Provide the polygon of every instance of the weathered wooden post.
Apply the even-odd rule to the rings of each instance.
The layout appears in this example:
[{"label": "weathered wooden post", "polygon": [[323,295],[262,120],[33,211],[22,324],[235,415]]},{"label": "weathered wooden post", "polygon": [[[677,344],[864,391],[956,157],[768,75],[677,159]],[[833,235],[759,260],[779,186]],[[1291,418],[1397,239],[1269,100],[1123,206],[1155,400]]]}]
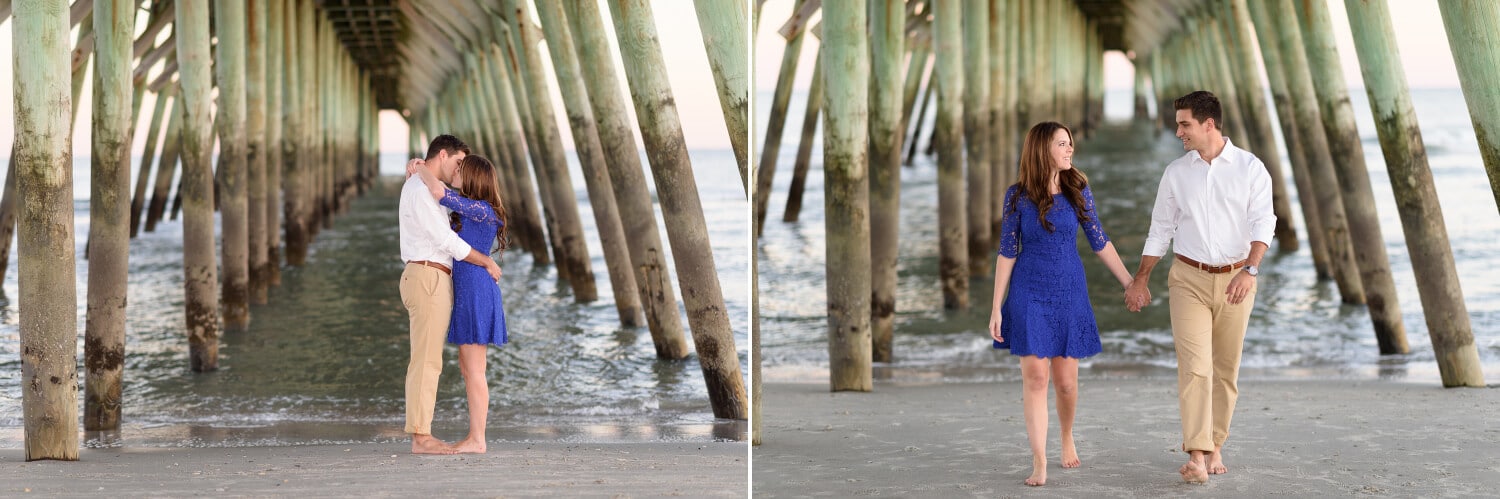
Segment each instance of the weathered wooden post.
[{"label": "weathered wooden post", "polygon": [[749,15],[747,2],[739,0],[695,0],[695,6],[701,34],[719,93],[719,97],[744,189],[749,193],[747,164],[750,77],[749,72],[749,48],[745,37]]},{"label": "weathered wooden post", "polygon": [[307,156],[312,154],[309,136],[305,98],[308,78],[303,77],[305,70],[310,69],[311,58],[307,51],[308,43],[307,36],[311,31],[310,18],[311,6],[307,1],[288,0],[285,11],[286,26],[282,61],[285,61],[284,98],[282,109],[283,135],[281,147],[283,156],[283,203],[285,260],[288,265],[301,266],[305,262],[309,240],[307,225],[308,200],[307,171],[311,164]]},{"label": "weathered wooden post", "polygon": [[172,111],[167,124],[162,153],[155,179],[152,197],[146,213],[144,231],[153,233],[157,224],[161,221],[167,207],[171,188],[181,156],[181,133],[184,108],[179,92],[174,90],[166,93],[173,95]]},{"label": "weathered wooden post", "polygon": [[68,126],[71,103],[67,77],[69,73],[67,4],[61,0],[20,0],[14,4],[13,49],[14,67],[28,70],[15,72],[15,137],[13,165],[19,192],[26,192],[26,202],[20,204],[18,227],[18,274],[20,314],[21,374],[25,457],[27,461],[43,459],[78,460],[79,447],[77,426],[76,285],[72,204],[71,145]]},{"label": "weathered wooden post", "polygon": [[810,167],[812,150],[816,137],[823,101],[823,73],[821,53],[822,48],[820,44],[814,63],[812,78],[807,95],[805,110],[798,150],[794,164],[793,176],[789,185],[783,218],[783,222],[796,222],[800,214],[807,173]]},{"label": "weathered wooden post", "polygon": [[[906,9],[899,0],[888,0],[876,3],[870,10],[869,57],[850,58],[847,51],[857,48],[850,41],[828,38],[830,43],[851,44],[840,48],[846,52],[830,58],[828,63],[867,65],[866,73],[867,85],[859,79],[850,81],[846,72],[834,72],[838,84],[847,87],[839,92],[847,99],[857,98],[861,92],[848,94],[848,85],[859,85],[862,91],[868,87],[868,118],[868,234],[863,236],[871,268],[868,284],[871,292],[867,303],[872,315],[868,323],[873,345],[859,359],[886,362],[891,361],[898,256],[902,126],[902,56],[904,52]],[[860,107],[840,105],[843,117],[828,117],[844,127],[857,126],[860,120]],[[856,144],[838,144],[843,150],[828,151],[825,144],[825,165],[833,163],[827,160],[858,161],[861,156],[831,157],[830,153],[847,153],[849,147],[858,147],[861,154],[867,149]],[[849,135],[849,130],[825,130],[825,136],[838,140],[859,139],[859,135]],[[830,277],[834,268],[854,272],[847,262],[835,262],[830,253],[829,263]],[[857,174],[859,164],[840,164],[839,175]],[[991,117],[990,113],[975,113],[982,128],[986,128]],[[835,200],[830,197],[824,203],[832,207],[847,200]],[[869,370],[865,368],[863,388],[869,389]],[[983,74],[991,70],[987,64],[975,64]],[[990,17],[971,13],[986,24]],[[989,0],[973,0],[988,9]],[[846,333],[831,328],[829,332],[841,336]],[[853,244],[847,250],[857,250],[861,245]],[[825,189],[837,188],[825,182]],[[835,170],[825,168],[831,175]]]},{"label": "weathered wooden post", "polygon": [[964,90],[962,24],[963,6],[956,2],[935,2],[934,17],[935,51],[937,57],[935,77],[938,83],[938,104],[935,141],[938,149],[938,172],[940,251],[940,269],[945,309],[966,309],[968,305],[968,279],[969,271],[966,217],[967,194],[964,182],[963,119],[965,111],[962,99]]},{"label": "weathered wooden post", "polygon": [[268,154],[265,167],[266,185],[265,216],[266,269],[265,278],[269,286],[277,286],[281,284],[280,232],[284,199],[282,187],[283,171],[285,165],[283,124],[285,119],[284,111],[285,103],[283,96],[287,67],[284,51],[289,30],[287,0],[270,0],[267,13],[266,52],[266,107],[265,111],[266,135],[263,147]]},{"label": "weathered wooden post", "polygon": [[596,284],[585,244],[571,180],[567,170],[563,149],[557,130],[557,125],[537,46],[539,38],[534,27],[530,23],[526,5],[529,0],[509,0],[512,26],[522,64],[520,73],[528,93],[532,110],[531,116],[538,139],[533,145],[541,151],[543,169],[547,170],[557,222],[557,229],[561,231],[562,254],[556,255],[558,267],[570,267],[566,274],[577,302],[590,302],[597,298]]},{"label": "weathered wooden post", "polygon": [[677,295],[671,284],[664,250],[650,194],[639,158],[639,151],[629,122],[626,104],[619,90],[619,80],[614,70],[612,52],[597,2],[589,0],[572,0],[565,4],[570,29],[577,37],[577,48],[599,137],[621,219],[626,229],[626,243],[648,325],[655,339],[661,337],[661,343],[684,353],[673,358],[680,358],[686,354],[685,336],[677,307]]},{"label": "weathered wooden post", "polygon": [[1147,69],[1142,59],[1138,57],[1137,59],[1133,60],[1134,74],[1134,86],[1133,88],[1134,100],[1133,116],[1136,121],[1150,119],[1146,84],[1147,76]]},{"label": "weathered wooden post", "polygon": [[142,156],[137,181],[131,203],[130,212],[130,225],[129,234],[132,239],[137,235],[145,205],[147,189],[150,178],[151,167],[156,157],[159,135],[163,126],[162,119],[165,113],[166,105],[172,99],[169,92],[164,92],[156,95],[154,110],[147,131],[145,146]]},{"label": "weathered wooden post", "polygon": [[988,148],[990,139],[989,122],[989,77],[988,58],[989,0],[965,0],[963,7],[963,59],[971,62],[964,65],[963,106],[964,139],[967,163],[967,223],[968,271],[970,276],[981,276],[991,273],[988,256],[995,250],[991,247],[991,178]]},{"label": "weathered wooden post", "polygon": [[919,106],[909,138],[909,144],[904,162],[908,166],[912,166],[918,147],[919,141],[929,106],[934,100],[934,91],[937,81],[937,71],[934,66],[926,80],[927,82],[920,98],[921,105]]},{"label": "weathered wooden post", "polygon": [[[217,369],[219,324],[217,267],[214,256],[214,219],[212,202],[213,184],[210,157],[213,141],[210,117],[211,60],[209,26],[209,5],[205,2],[175,2],[176,16],[175,26],[180,82],[180,96],[183,107],[182,147],[183,170],[181,187],[183,206],[185,313],[190,352],[190,366],[193,371],[211,371]],[[224,32],[233,21],[226,21],[220,27],[220,37],[235,35]],[[244,9],[236,9],[233,16]]]},{"label": "weathered wooden post", "polygon": [[1500,80],[1500,33],[1495,28],[1500,25],[1500,4],[1485,1],[1443,0],[1439,4],[1447,35],[1482,158],[1498,208],[1500,208],[1500,88],[1494,84]]},{"label": "weathered wooden post", "polygon": [[249,207],[247,193],[248,176],[246,169],[247,138],[246,119],[246,0],[215,0],[214,19],[217,42],[213,64],[219,91],[215,121],[219,143],[219,167],[222,171],[219,203],[222,221],[222,299],[225,328],[244,328],[249,322]]},{"label": "weathered wooden post", "polygon": [[0,196],[0,279],[3,279],[8,267],[9,256],[15,229],[15,219],[18,209],[17,176],[15,167],[16,159],[14,147],[8,161],[7,174],[3,192]]},{"label": "weathered wooden post", "polygon": [[1294,252],[1300,247],[1293,221],[1293,215],[1282,166],[1269,118],[1265,111],[1268,107],[1264,97],[1265,91],[1255,64],[1254,46],[1250,44],[1251,22],[1245,0],[1224,0],[1224,12],[1228,14],[1222,19],[1226,44],[1233,76],[1239,86],[1239,107],[1246,115],[1243,120],[1250,143],[1270,174],[1273,188],[1273,208],[1277,218],[1275,233],[1279,250],[1285,252]]},{"label": "weathered wooden post", "polygon": [[[1020,142],[1018,131],[1023,129],[1018,121],[1020,117],[1019,102],[1022,76],[1019,67],[1021,56],[1022,27],[1020,23],[1024,2],[1015,2],[1007,1],[1004,9],[1005,55],[1003,74],[1005,80],[1001,119],[1004,123],[1002,128],[1004,145],[999,162],[999,180],[994,186],[1002,194],[1007,186],[1018,180],[1018,161]],[[1002,211],[998,209],[994,213],[1003,215]],[[994,230],[998,233],[998,227]]]},{"label": "weathered wooden post", "polygon": [[786,119],[786,112],[796,74],[807,17],[803,17],[805,0],[796,0],[793,8],[794,14],[782,31],[786,44],[773,98],[762,150],[755,173],[756,183],[752,196],[754,220],[753,233],[758,236],[762,231],[780,150]]},{"label": "weathered wooden post", "polygon": [[268,2],[280,0],[246,0],[248,9],[246,40],[245,93],[247,118],[245,130],[246,137],[247,199],[248,303],[263,304],[267,302],[269,285],[268,272],[266,200],[267,202],[267,149],[266,145],[267,97],[267,70],[266,63]]},{"label": "weathered wooden post", "polygon": [[611,0],[609,4],[629,86],[656,185],[696,348],[715,417],[746,420],[749,412],[745,388],[717,274],[696,185],[675,104],[667,77],[650,5],[645,0]]},{"label": "weathered wooden post", "polygon": [[[521,194],[520,198],[511,202],[520,209],[516,217],[526,220],[522,227],[528,232],[525,239],[530,241],[528,248],[536,265],[543,266],[550,264],[547,241],[536,196],[538,191],[534,185],[527,167],[526,152],[527,144],[512,95],[509,72],[505,70],[505,62],[496,52],[497,47],[491,46],[482,60],[487,73],[493,78],[482,78],[487,85],[493,83],[489,90],[498,106],[497,125],[503,135],[503,139],[507,144],[508,161],[513,169],[517,192]],[[617,200],[622,206],[622,223],[633,215],[617,193]],[[651,312],[648,299],[647,315],[649,324]],[[627,230],[627,237],[631,237],[631,232]]]},{"label": "weathered wooden post", "polygon": [[1345,0],[1346,7],[1363,76],[1402,224],[1423,309],[1444,387],[1464,386],[1484,387],[1483,375],[1441,208],[1428,163],[1424,145],[1408,89],[1388,5],[1382,1],[1370,2]]},{"label": "weathered wooden post", "polygon": [[1263,2],[1246,2],[1258,34],[1257,39],[1273,98],[1284,143],[1287,147],[1294,182],[1297,188],[1299,203],[1303,216],[1315,270],[1319,279],[1328,279],[1333,277],[1327,249],[1326,233],[1322,229],[1322,219],[1313,191],[1308,157],[1297,127],[1285,74],[1285,66]]},{"label": "weathered wooden post", "polygon": [[121,388],[124,357],[126,289],[129,249],[129,229],[128,194],[130,162],[130,102],[132,93],[131,48],[135,14],[132,0],[97,0],[92,8],[95,21],[91,175],[88,284],[85,341],[85,409],[84,426],[86,430],[114,429],[119,427]]},{"label": "weathered wooden post", "polygon": [[903,86],[901,130],[904,136],[911,127],[912,116],[923,78],[928,70],[931,52],[930,28],[923,18],[926,12],[908,20],[917,26],[911,34],[905,39],[906,49],[909,55],[905,73],[905,81]]},{"label": "weathered wooden post", "polygon": [[[642,326],[641,300],[639,296],[612,185],[608,173],[596,123],[570,31],[559,2],[537,2],[537,9],[547,41],[555,73],[587,188],[590,202],[621,322],[626,327]],[[686,343],[682,335],[658,338],[652,334],[659,357],[676,359],[686,356]]]},{"label": "weathered wooden post", "polygon": [[[561,231],[558,226],[553,192],[535,126],[531,116],[531,105],[521,75],[521,58],[506,20],[495,16],[492,21],[502,45],[491,49],[498,57],[499,80],[508,84],[514,107],[514,116],[519,122],[518,130],[524,134],[525,149],[531,161],[536,176],[537,192],[543,211],[546,233],[554,258],[561,258],[564,253],[561,241]],[[568,265],[557,265],[559,278],[567,279]],[[537,264],[547,264],[544,259]]]},{"label": "weathered wooden post", "polygon": [[1014,26],[1006,24],[1007,11],[1012,8],[1011,2],[988,0],[989,49],[986,57],[989,88],[989,96],[985,119],[989,130],[987,147],[990,177],[987,183],[990,191],[988,198],[989,229],[992,236],[998,234],[1003,207],[1003,193],[1005,189],[1005,170],[1008,156],[1007,139],[1010,135],[1009,122],[1005,117],[1004,111],[1008,83],[1005,65],[1009,50],[1007,39]]},{"label": "weathered wooden post", "polygon": [[1266,5],[1285,67],[1290,95],[1302,96],[1291,100],[1296,123],[1310,160],[1307,164],[1313,186],[1324,186],[1307,192],[1317,199],[1318,213],[1322,215],[1322,228],[1329,243],[1327,247],[1332,271],[1344,303],[1365,304],[1365,294],[1355,261],[1344,207],[1338,189],[1328,188],[1338,182],[1322,123],[1322,116],[1315,102],[1307,96],[1316,96],[1291,0],[1274,0]]},{"label": "weathered wooden post", "polygon": [[[897,44],[893,47],[879,47],[882,68],[888,75],[891,67],[899,71],[901,7],[896,1],[876,5],[875,23],[867,27],[866,6],[851,2],[831,2],[824,7],[823,42],[825,109],[824,143],[826,255],[830,387],[832,391],[871,391],[872,385],[870,324],[871,320],[871,230],[868,168],[869,152],[869,94],[871,53],[866,29],[873,29],[884,44]],[[881,135],[893,135],[898,118],[894,88],[879,90],[882,123],[878,124]],[[875,146],[890,154],[895,150],[888,144]],[[899,77],[887,82],[894,86]]]},{"label": "weathered wooden post", "polygon": [[1332,23],[1326,2],[1301,1],[1297,16],[1304,35],[1304,44],[1320,110],[1331,156],[1339,159],[1330,163],[1338,178],[1336,185],[1347,216],[1350,240],[1356,250],[1353,254],[1367,302],[1381,354],[1403,354],[1409,351],[1398,300],[1366,166],[1361,140],[1358,132],[1333,37]]}]

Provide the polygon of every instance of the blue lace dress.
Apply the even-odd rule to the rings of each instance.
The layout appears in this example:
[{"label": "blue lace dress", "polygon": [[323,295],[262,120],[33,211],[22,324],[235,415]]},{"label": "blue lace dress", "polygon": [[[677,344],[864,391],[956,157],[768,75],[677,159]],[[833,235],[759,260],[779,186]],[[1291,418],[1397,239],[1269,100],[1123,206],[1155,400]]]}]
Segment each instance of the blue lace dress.
[{"label": "blue lace dress", "polygon": [[[1005,194],[1004,216],[1002,220],[999,255],[1016,259],[1003,307],[1001,330],[1005,342],[994,342],[994,349],[1010,349],[1012,354],[1022,356],[1083,358],[1098,354],[1102,349],[1094,314],[1089,300],[1086,280],[1076,241],[1079,225],[1073,206],[1063,194],[1053,195],[1053,203],[1046,216],[1056,230],[1049,232],[1038,219],[1038,207],[1014,185]],[[1082,193],[1089,222],[1082,227],[1092,249],[1097,252],[1109,241],[1099,222],[1091,189],[1085,187]]]},{"label": "blue lace dress", "polygon": [[[507,340],[507,332],[500,288],[483,267],[462,261],[456,261],[453,268],[454,304],[446,342],[453,344],[483,344],[504,345]],[[493,209],[487,202],[465,198],[452,190],[447,190],[439,204],[460,214],[462,223],[457,235],[475,249],[486,252],[492,247],[502,222]]]}]

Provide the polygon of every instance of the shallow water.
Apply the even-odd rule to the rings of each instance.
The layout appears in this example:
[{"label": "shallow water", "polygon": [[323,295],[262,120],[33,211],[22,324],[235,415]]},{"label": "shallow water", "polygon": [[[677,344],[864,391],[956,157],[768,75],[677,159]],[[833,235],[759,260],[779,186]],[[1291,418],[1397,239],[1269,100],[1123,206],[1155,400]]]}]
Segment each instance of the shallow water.
[{"label": "shallow water", "polygon": [[[180,221],[163,222],[154,233],[142,233],[131,245],[122,433],[91,436],[95,445],[246,445],[389,440],[403,438],[403,386],[408,353],[407,317],[396,288],[403,264],[399,261],[396,214],[400,177],[389,175],[317,236],[304,268],[284,268],[282,286],[271,290],[268,305],[252,306],[250,328],[221,335],[219,372],[194,374],[188,368],[183,312]],[[713,418],[696,356],[683,361],[657,361],[647,328],[620,328],[581,173],[574,164],[574,183],[600,297],[593,303],[577,304],[553,267],[536,267],[523,251],[507,251],[498,258],[505,272],[501,285],[512,343],[489,350],[490,439],[608,441],[743,439],[745,424]],[[742,365],[749,361],[745,201],[731,151],[692,151],[711,242]],[[21,407],[16,258],[13,250],[0,297],[0,448],[21,446]],[[441,438],[460,438],[467,427],[466,404],[454,346],[449,345],[438,397],[436,431]],[[80,255],[88,232],[87,178],[75,183],[76,246]],[[80,259],[77,276],[80,362],[82,353],[87,262]],[[391,175],[402,170],[404,155],[383,156],[382,171]],[[79,158],[74,167],[86,173],[87,158]]]},{"label": "shallow water", "polygon": [[[1335,377],[1399,379],[1436,383],[1438,374],[1390,185],[1363,89],[1354,89],[1351,95],[1412,354],[1380,357],[1366,307],[1341,305],[1334,282],[1316,280],[1300,214],[1296,222],[1303,248],[1290,254],[1270,251],[1264,264],[1258,299],[1244,344],[1243,377]],[[876,366],[877,377],[910,381],[973,381],[1020,378],[1017,360],[1006,351],[993,351],[987,331],[992,278],[971,279],[969,311],[943,311],[938,272],[936,170],[933,158],[920,155],[914,168],[903,168],[894,363]],[[799,223],[780,222],[799,135],[787,133],[765,230],[758,248],[765,375],[767,381],[826,382],[827,362],[823,181],[816,149]],[[1453,90],[1415,90],[1413,94],[1484,371],[1490,381],[1500,380],[1500,242],[1500,216],[1487,180],[1461,93]],[[1089,175],[1105,228],[1129,269],[1135,271],[1162,170],[1168,162],[1183,154],[1179,140],[1149,124],[1129,124],[1129,92],[1112,91],[1106,107],[1110,123],[1093,138],[1079,138],[1074,164]],[[1104,348],[1103,353],[1080,363],[1084,377],[1139,377],[1174,376],[1175,362],[1166,301],[1165,268],[1153,273],[1154,304],[1138,315],[1125,311],[1117,284],[1079,237]],[[788,130],[800,130],[800,119],[791,120]],[[800,118],[799,103],[788,114]],[[1296,192],[1287,169],[1289,191]]]}]

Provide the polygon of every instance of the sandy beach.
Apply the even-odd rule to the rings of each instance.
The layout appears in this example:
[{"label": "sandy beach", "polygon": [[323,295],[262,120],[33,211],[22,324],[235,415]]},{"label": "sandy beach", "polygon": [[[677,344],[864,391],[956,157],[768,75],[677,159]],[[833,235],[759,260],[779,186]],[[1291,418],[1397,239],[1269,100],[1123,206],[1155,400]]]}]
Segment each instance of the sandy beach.
[{"label": "sandy beach", "polygon": [[1500,389],[1443,389],[1435,385],[1372,381],[1241,381],[1239,401],[1224,458],[1230,473],[1213,477],[1207,485],[1182,484],[1176,470],[1187,458],[1181,450],[1175,379],[1082,380],[1080,410],[1075,431],[1083,467],[1066,471],[1060,467],[1057,423],[1049,402],[1049,484],[1037,489],[1021,484],[1032,468],[1022,415],[1020,383],[909,385],[877,384],[873,393],[829,393],[825,384],[766,384],[763,445],[755,448],[753,483],[756,497],[1009,497],[1139,497],[1184,496],[1239,497],[1297,496],[1493,497],[1500,480]]},{"label": "sandy beach", "polygon": [[78,462],[38,461],[25,463],[22,449],[0,449],[0,495],[11,497],[103,496],[328,497],[654,497],[658,496],[739,497],[746,496],[746,442],[592,444],[588,443],[491,443],[485,455],[412,456],[406,443],[279,447],[86,449]]}]

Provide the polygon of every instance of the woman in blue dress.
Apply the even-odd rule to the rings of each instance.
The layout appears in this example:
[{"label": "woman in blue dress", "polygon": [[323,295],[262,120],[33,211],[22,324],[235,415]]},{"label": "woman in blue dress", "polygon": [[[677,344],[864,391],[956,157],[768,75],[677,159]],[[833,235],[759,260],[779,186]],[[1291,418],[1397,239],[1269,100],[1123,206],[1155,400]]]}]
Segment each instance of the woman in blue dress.
[{"label": "woman in blue dress", "polygon": [[[483,267],[460,261],[455,263],[452,270],[454,302],[447,339],[448,343],[458,345],[460,370],[465,383],[470,419],[469,435],[454,446],[459,453],[483,453],[487,450],[485,432],[489,399],[486,366],[488,345],[503,345],[508,340],[501,294],[497,283]],[[500,251],[506,248],[505,225],[506,212],[500,199],[495,167],[483,156],[469,155],[462,159],[452,179],[455,190],[448,189],[417,161],[415,171],[424,176],[424,181],[439,204],[451,210],[450,223],[459,236],[473,248]]]},{"label": "woman in blue dress", "polygon": [[1019,182],[1006,190],[995,275],[994,299],[989,329],[996,349],[1007,349],[1020,358],[1023,377],[1023,412],[1033,459],[1033,473],[1024,483],[1037,487],[1046,482],[1047,392],[1050,377],[1057,394],[1057,413],[1061,424],[1062,464],[1065,469],[1080,467],[1072,432],[1077,403],[1078,360],[1101,352],[1101,343],[1090,303],[1082,261],[1077,248],[1077,230],[1082,227],[1091,247],[1121,284],[1122,289],[1133,281],[1101,226],[1086,176],[1072,167],[1073,144],[1071,131],[1060,123],[1046,122],[1035,125],[1027,134],[1020,157]]}]

